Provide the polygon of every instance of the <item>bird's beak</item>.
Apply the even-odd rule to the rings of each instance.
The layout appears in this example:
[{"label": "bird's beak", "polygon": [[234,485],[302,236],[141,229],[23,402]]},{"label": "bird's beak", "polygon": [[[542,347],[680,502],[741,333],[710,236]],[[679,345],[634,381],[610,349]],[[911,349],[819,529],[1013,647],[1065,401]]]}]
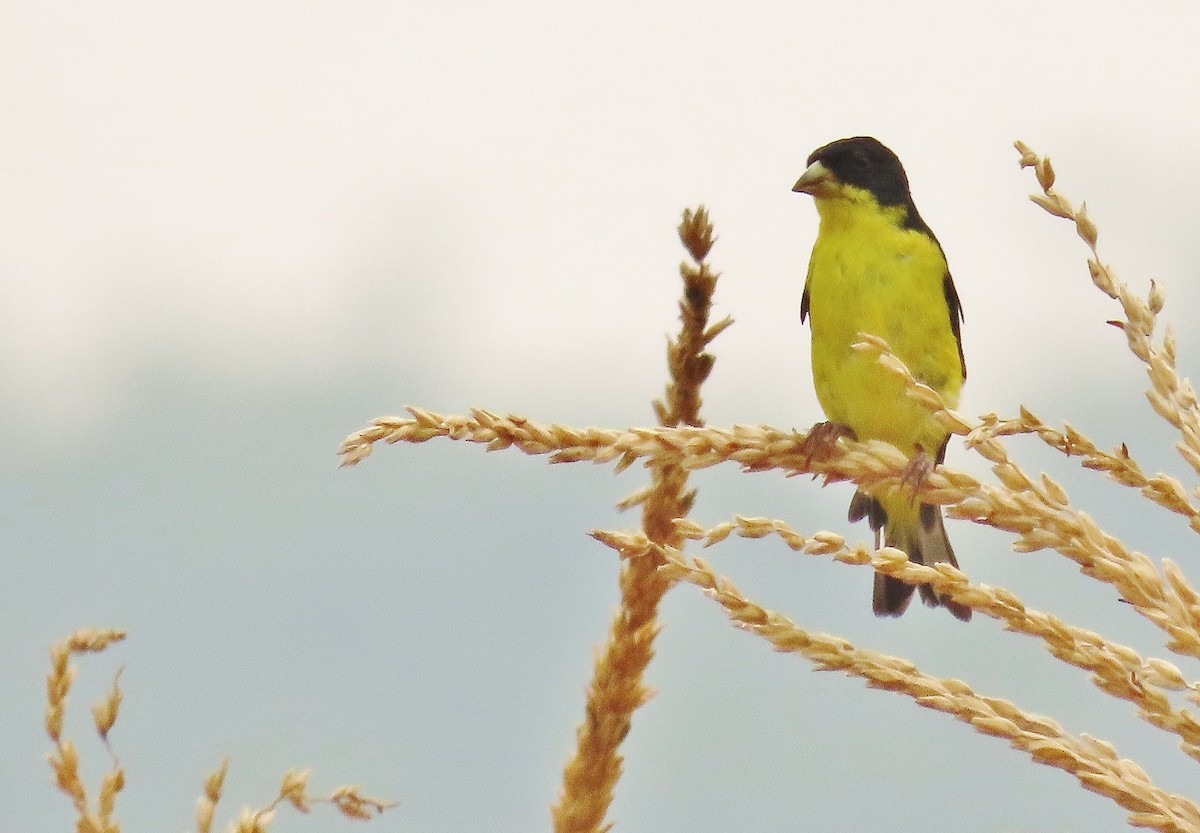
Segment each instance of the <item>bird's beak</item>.
[{"label": "bird's beak", "polygon": [[807,193],[817,197],[819,192],[823,190],[823,186],[829,184],[833,178],[831,171],[824,166],[820,161],[816,161],[811,164],[794,185],[792,191]]}]

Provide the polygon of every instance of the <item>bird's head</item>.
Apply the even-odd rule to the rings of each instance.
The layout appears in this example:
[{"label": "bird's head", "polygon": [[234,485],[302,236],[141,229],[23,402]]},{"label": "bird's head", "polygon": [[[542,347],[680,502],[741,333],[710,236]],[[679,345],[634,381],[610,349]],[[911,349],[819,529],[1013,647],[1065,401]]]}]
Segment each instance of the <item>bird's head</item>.
[{"label": "bird's head", "polygon": [[836,141],[819,148],[807,158],[808,167],[793,187],[793,191],[807,193],[819,200],[845,198],[861,198],[866,191],[881,207],[910,206],[911,199],[907,177],[897,156],[879,141],[871,137],[854,137]]}]

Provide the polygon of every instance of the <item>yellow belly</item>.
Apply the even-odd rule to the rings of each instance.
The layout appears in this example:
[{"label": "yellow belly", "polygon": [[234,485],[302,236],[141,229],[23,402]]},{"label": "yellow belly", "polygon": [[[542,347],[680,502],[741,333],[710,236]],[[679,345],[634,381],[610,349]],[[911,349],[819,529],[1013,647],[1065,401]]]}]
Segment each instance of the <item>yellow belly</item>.
[{"label": "yellow belly", "polygon": [[812,359],[814,384],[821,404],[829,420],[850,426],[861,440],[884,439],[910,455],[919,449],[935,456],[947,434],[924,408],[905,395],[904,385],[870,357],[851,349],[861,331],[883,337],[916,377],[939,392],[951,407],[956,406],[964,375],[944,288],[947,267],[938,245],[925,234],[896,227],[881,217],[877,224],[859,222],[831,229],[824,222],[813,252],[807,283],[812,331]]}]

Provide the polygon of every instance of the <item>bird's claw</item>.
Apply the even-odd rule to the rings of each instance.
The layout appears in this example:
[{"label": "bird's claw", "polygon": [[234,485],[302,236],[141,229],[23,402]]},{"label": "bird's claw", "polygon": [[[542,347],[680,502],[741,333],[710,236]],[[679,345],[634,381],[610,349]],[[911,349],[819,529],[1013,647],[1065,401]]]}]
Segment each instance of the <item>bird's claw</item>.
[{"label": "bird's claw", "polygon": [[801,444],[800,451],[810,460],[825,460],[830,457],[839,439],[844,438],[853,440],[857,439],[855,432],[846,424],[827,421],[814,424]]},{"label": "bird's claw", "polygon": [[900,480],[901,486],[911,490],[910,503],[915,502],[920,491],[926,484],[936,465],[933,459],[919,448],[902,471]]}]

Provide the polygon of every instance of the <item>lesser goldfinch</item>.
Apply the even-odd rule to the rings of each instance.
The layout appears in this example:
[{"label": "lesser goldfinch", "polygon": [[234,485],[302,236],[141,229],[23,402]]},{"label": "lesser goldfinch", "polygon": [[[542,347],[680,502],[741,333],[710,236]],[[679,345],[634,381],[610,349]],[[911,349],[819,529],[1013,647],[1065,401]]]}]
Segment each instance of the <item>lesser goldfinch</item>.
[{"label": "lesser goldfinch", "polygon": [[[819,218],[819,232],[814,244],[801,303],[801,321],[811,316],[813,382],[830,427],[861,440],[880,439],[897,447],[911,459],[906,479],[921,479],[944,458],[948,434],[924,407],[906,395],[903,382],[884,370],[874,358],[852,349],[862,331],[883,338],[919,380],[937,391],[950,407],[955,407],[966,375],[960,332],[962,309],[942,248],[913,203],[906,174],[897,156],[874,137],[854,137],[833,142],[814,151],[793,190],[813,195]],[[858,490],[850,505],[849,520],[867,519],[878,540],[904,551],[912,562],[923,564],[957,563],[937,504],[920,504],[901,490],[877,497]],[[877,616],[900,616],[911,601],[913,585],[876,573],[872,608]],[[971,609],[922,584],[919,595],[928,606],[944,606],[960,620],[970,620]]]}]

